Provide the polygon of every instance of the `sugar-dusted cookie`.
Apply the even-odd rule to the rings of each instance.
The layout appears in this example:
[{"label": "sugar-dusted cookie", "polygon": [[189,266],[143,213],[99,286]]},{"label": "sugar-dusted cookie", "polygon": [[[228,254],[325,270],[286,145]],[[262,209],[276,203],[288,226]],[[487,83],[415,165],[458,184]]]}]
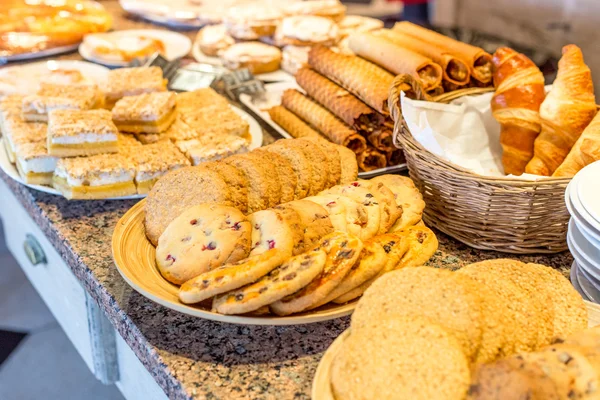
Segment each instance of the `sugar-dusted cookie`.
[{"label": "sugar-dusted cookie", "polygon": [[232,205],[244,213],[247,213],[248,209],[248,182],[243,173],[234,166],[221,161],[215,161],[213,162],[207,162],[202,164],[202,167],[218,173],[225,181],[230,190]]},{"label": "sugar-dusted cookie", "polygon": [[425,205],[421,194],[411,179],[400,175],[383,175],[371,179],[371,182],[383,183],[389,189],[394,193],[397,205],[402,208],[402,215],[390,229],[390,231],[398,231],[418,223],[421,219]]},{"label": "sugar-dusted cookie", "polygon": [[225,180],[219,173],[200,167],[185,167],[170,172],[160,179],[153,187],[147,197],[145,209],[146,213],[145,220],[145,228],[148,239],[156,246],[161,235],[172,221],[184,211],[189,208],[204,203],[216,203],[226,205],[233,205],[230,190]]},{"label": "sugar-dusted cookie", "polygon": [[341,164],[340,155],[336,148],[337,147],[342,147],[327,140],[317,137],[304,137],[299,140],[308,140],[318,145],[326,156],[329,169],[328,171],[326,187],[332,187],[340,183],[342,169]]},{"label": "sugar-dusted cookie", "polygon": [[344,278],[348,273],[358,258],[363,246],[362,242],[356,237],[340,232],[335,232],[322,239],[318,247],[327,253],[327,260],[323,271],[309,284],[301,290],[270,305],[272,312],[278,315],[286,315],[302,311],[308,309],[312,306],[321,302]]},{"label": "sugar-dusted cookie", "polygon": [[315,247],[323,237],[333,232],[334,228],[327,210],[317,204],[306,200],[298,200],[279,205],[274,209],[279,210],[291,209],[298,214],[303,229],[305,250],[309,250]]},{"label": "sugar-dusted cookie", "polygon": [[293,212],[281,210],[270,209],[256,212],[248,216],[252,229],[252,246],[251,255],[257,255],[271,249],[278,249],[283,252],[289,257],[304,251],[304,241],[303,230],[298,215]]},{"label": "sugar-dusted cookie", "polygon": [[251,225],[245,216],[238,210],[232,207],[209,204],[203,204],[189,208],[171,222],[160,238],[156,251],[156,260],[159,270],[165,279],[176,284],[181,284],[205,272],[209,271],[226,263],[233,262],[246,258],[250,252],[251,242]]},{"label": "sugar-dusted cookie", "polygon": [[295,199],[296,185],[297,187],[298,180],[290,161],[285,157],[277,153],[271,152],[266,152],[265,155],[274,163],[276,167],[272,172],[277,174],[281,188],[281,194],[280,203],[284,203],[292,201]]},{"label": "sugar-dusted cookie", "polygon": [[379,234],[387,233],[389,230],[402,215],[402,209],[397,205],[393,192],[382,183],[365,180],[358,180],[357,182],[361,185],[367,187],[376,198],[381,208],[381,217]]},{"label": "sugar-dusted cookie", "polygon": [[256,281],[283,263],[287,259],[286,254],[276,249],[272,249],[258,255],[249,257],[238,262],[227,264],[202,274],[186,282],[180,287],[179,294],[179,298],[183,303],[190,304],[197,303],[219,294],[225,293]]},{"label": "sugar-dusted cookie", "polygon": [[364,206],[368,216],[367,219],[366,224],[362,226],[361,232],[359,238],[362,240],[366,240],[376,236],[380,229],[381,213],[381,208],[374,194],[368,189],[362,186],[358,182],[354,182],[344,185],[338,185],[319,194],[335,194],[349,198]]},{"label": "sugar-dusted cookie", "polygon": [[295,191],[295,199],[302,199],[309,194],[312,183],[312,168],[309,160],[303,149],[291,146],[285,146],[277,145],[278,142],[261,148],[261,151],[265,151],[278,154],[284,157],[289,161],[296,176],[297,180]]},{"label": "sugar-dusted cookie", "polygon": [[322,250],[315,250],[291,258],[286,262],[254,283],[231,292],[215,297],[213,301],[213,310],[223,314],[240,314],[250,312],[272,303],[288,295],[296,292],[311,282],[323,270],[328,255]]}]

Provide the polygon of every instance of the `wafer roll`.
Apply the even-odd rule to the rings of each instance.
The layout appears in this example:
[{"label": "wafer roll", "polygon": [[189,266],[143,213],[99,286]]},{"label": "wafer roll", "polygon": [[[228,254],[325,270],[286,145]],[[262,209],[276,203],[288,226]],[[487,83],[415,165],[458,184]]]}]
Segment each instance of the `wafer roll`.
[{"label": "wafer roll", "polygon": [[443,83],[450,83],[457,86],[467,85],[470,78],[470,68],[464,61],[448,52],[444,49],[418,39],[401,32],[383,29],[372,33],[390,41],[395,44],[429,58],[442,67],[443,75]]},{"label": "wafer roll", "polygon": [[400,46],[382,37],[369,33],[352,34],[349,38],[349,47],[356,54],[396,74],[409,74],[420,80],[424,89],[428,91],[441,86],[443,72],[441,66],[433,62],[431,59],[420,54]]},{"label": "wafer roll", "polygon": [[288,89],[283,93],[282,100],[282,105],[315,128],[321,133],[334,143],[347,147],[356,153],[360,153],[366,149],[366,142],[363,137],[330,112],[295,89]]},{"label": "wafer roll", "polygon": [[402,149],[394,148],[396,149],[386,152],[385,154],[388,166],[393,166],[405,163],[406,161],[403,150]]},{"label": "wafer roll", "polygon": [[371,107],[379,112],[383,114],[389,114],[388,106],[387,102],[390,88],[394,79],[393,75],[381,68],[359,57],[350,55],[338,54],[323,46],[319,46],[312,48],[309,54],[309,65],[318,72],[333,81],[358,97]]},{"label": "wafer roll", "polygon": [[470,81],[466,84],[468,85],[456,85],[451,82],[445,81],[442,82],[442,87],[444,88],[444,92],[449,92],[462,89],[467,88],[469,87]]},{"label": "wafer roll", "polygon": [[357,154],[357,161],[359,168],[363,171],[370,171],[381,168],[385,167],[387,163],[387,160],[385,155],[374,148],[370,146],[362,152]]},{"label": "wafer roll", "polygon": [[379,129],[384,120],[383,116],[368,106],[352,94],[335,83],[310,68],[301,68],[296,75],[296,81],[306,92],[310,96],[329,110],[347,124],[359,132],[369,133]]},{"label": "wafer roll", "polygon": [[306,137],[313,137],[324,138],[322,136],[294,114],[282,106],[275,106],[268,110],[268,112],[272,120],[281,127],[293,137],[295,138]]},{"label": "wafer roll", "polygon": [[385,152],[393,150],[395,148],[393,144],[393,131],[387,128],[382,127],[382,129],[372,132],[367,135],[367,139],[370,144],[378,150]]},{"label": "wafer roll", "polygon": [[444,87],[442,86],[438,86],[426,92],[429,96],[433,97],[438,96],[444,93],[445,93]]},{"label": "wafer roll", "polygon": [[492,56],[481,48],[458,41],[428,29],[419,26],[406,21],[402,21],[395,24],[393,31],[401,32],[425,42],[432,44],[445,50],[449,53],[460,58],[469,65],[471,76],[484,84],[492,81]]}]

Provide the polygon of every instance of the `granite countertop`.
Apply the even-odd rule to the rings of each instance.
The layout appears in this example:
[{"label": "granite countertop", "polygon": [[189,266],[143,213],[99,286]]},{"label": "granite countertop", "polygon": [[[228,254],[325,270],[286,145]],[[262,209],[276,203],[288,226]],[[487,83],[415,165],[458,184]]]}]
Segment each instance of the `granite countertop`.
[{"label": "granite countertop", "polygon": [[[328,322],[286,327],[244,326],[220,323],[189,317],[156,304],[130,289],[118,273],[111,256],[111,236],[118,220],[137,201],[68,201],[60,197],[31,190],[13,181],[0,171],[0,178],[5,181],[69,266],[85,288],[98,303],[108,318],[170,398],[175,399],[249,399],[309,399],[311,384],[318,363],[324,352],[332,342],[349,324],[349,316]],[[429,263],[434,266],[455,269],[470,262],[501,257],[508,257],[550,265],[567,274],[573,259],[568,252],[547,256],[515,256],[469,248],[442,234],[437,234],[441,247]]]}]

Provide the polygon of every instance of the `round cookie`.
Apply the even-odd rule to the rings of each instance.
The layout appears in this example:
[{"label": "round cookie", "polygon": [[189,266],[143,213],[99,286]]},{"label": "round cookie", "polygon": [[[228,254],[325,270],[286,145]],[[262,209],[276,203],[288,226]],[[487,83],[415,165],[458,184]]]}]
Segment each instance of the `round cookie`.
[{"label": "round cookie", "polygon": [[542,276],[545,282],[545,287],[551,294],[550,298],[553,306],[554,316],[553,341],[557,339],[568,337],[574,333],[581,331],[587,328],[588,324],[588,315],[587,308],[581,295],[577,292],[573,286],[561,273],[550,267],[538,264],[527,263],[527,265],[537,270]]},{"label": "round cookie", "polygon": [[368,214],[365,206],[350,198],[337,194],[322,194],[324,193],[306,199],[324,207],[329,213],[333,225],[335,221],[336,230],[349,233],[360,238],[364,226],[366,226],[368,219]]},{"label": "round cookie", "polygon": [[405,236],[408,243],[408,250],[395,268],[398,269],[407,267],[422,266],[434,255],[438,248],[439,243],[433,231],[425,226],[412,226],[402,231],[396,232],[394,233],[400,236]]},{"label": "round cookie", "polygon": [[158,243],[159,238],[171,222],[184,211],[193,206],[204,203],[215,203],[225,205],[232,205],[230,189],[220,174],[202,167],[185,167],[170,172],[157,181],[147,196],[145,208],[145,226],[146,236],[155,247]]},{"label": "round cookie", "polygon": [[327,159],[328,171],[328,180],[325,187],[332,187],[340,183],[342,170],[341,165],[340,155],[335,147],[341,147],[333,143],[323,139],[315,137],[304,137],[299,140],[307,140],[318,145],[321,149],[325,155]]},{"label": "round cookie", "polygon": [[[331,195],[329,196],[315,196],[306,198],[303,200],[313,203],[322,207],[327,213],[334,230],[349,233],[346,217],[347,212],[343,203],[338,201],[336,196]],[[358,229],[353,233],[357,236],[360,231]]]},{"label": "round cookie", "polygon": [[248,182],[243,173],[233,166],[222,161],[211,162],[203,163],[202,166],[207,169],[218,173],[223,178],[230,190],[232,205],[237,208],[245,214],[248,210]]},{"label": "round cookie", "polygon": [[374,183],[383,183],[386,187],[392,191],[395,197],[398,207],[402,209],[402,213],[400,217],[390,229],[393,232],[402,230],[410,226],[417,224],[421,219],[425,205],[421,194],[410,178],[398,175],[382,175],[369,180]]},{"label": "round cookie", "polygon": [[327,256],[323,250],[315,250],[292,258],[254,283],[237,290],[214,297],[212,309],[223,314],[241,314],[257,310],[301,289],[312,281],[324,268]]},{"label": "round cookie", "polygon": [[223,66],[231,70],[235,70],[244,68],[248,68],[252,74],[257,75],[275,71],[280,69],[281,59],[282,58],[281,51],[277,47],[254,41],[255,42],[240,42],[230,46],[219,53],[220,58],[223,62]]},{"label": "round cookie", "polygon": [[257,255],[271,249],[277,249],[284,253],[289,257],[293,255],[301,253],[304,249],[303,230],[298,215],[292,212],[284,212],[280,210],[273,210],[272,209],[259,211],[248,216],[252,229],[251,241],[252,247],[250,255]]},{"label": "round cookie", "polygon": [[222,161],[235,167],[241,172],[249,183],[248,190],[248,212],[250,213],[266,209],[274,205],[278,204],[281,194],[280,185],[278,179],[274,177],[272,172],[273,166],[266,158],[258,156],[252,152],[247,154],[234,155]]},{"label": "round cookie", "polygon": [[195,42],[197,43],[201,51],[206,55],[212,57],[218,56],[218,52],[224,50],[235,43],[235,41],[227,32],[227,27],[223,24],[219,24],[217,25],[208,25],[199,30],[196,36]]},{"label": "round cookie", "polygon": [[281,146],[291,148],[296,148],[304,152],[311,169],[311,182],[308,194],[313,195],[326,188],[327,176],[327,159],[325,155],[317,145],[309,141],[292,139],[277,140],[273,145],[274,147]]},{"label": "round cookie", "polygon": [[[290,161],[285,157],[277,153],[271,152],[264,152],[265,157],[269,158],[276,167],[273,172],[277,173],[281,189],[281,194],[280,203],[286,203],[294,200],[298,180]],[[256,151],[261,151],[260,149]]]},{"label": "round cookie", "polygon": [[340,157],[341,171],[340,184],[346,184],[356,180],[358,177],[358,165],[355,153],[351,150],[343,146],[336,146],[336,150],[337,150]]},{"label": "round cookie", "polygon": [[404,399],[419,400],[442,399],[462,399],[466,397],[470,379],[469,364],[458,341],[443,327],[422,316],[411,314],[371,321],[359,332],[351,331],[342,348],[333,361],[331,372],[331,384],[336,399],[368,399],[389,400]]},{"label": "round cookie", "polygon": [[360,186],[363,186],[369,189],[371,193],[376,197],[381,209],[381,215],[380,228],[378,233],[381,234],[387,233],[388,231],[402,214],[402,209],[397,206],[394,195],[382,182],[373,182],[365,180],[354,181]]},{"label": "round cookie", "polygon": [[377,280],[368,288],[359,302],[352,316],[352,330],[358,332],[371,321],[386,317],[395,317],[410,312],[428,317],[455,335],[465,352],[469,360],[474,360],[481,343],[482,333],[482,302],[478,294],[478,286],[471,280],[447,270],[442,270],[429,267],[413,267],[390,272],[385,274]]},{"label": "round cookie", "polygon": [[308,195],[312,182],[312,169],[308,158],[303,150],[295,147],[269,145],[262,148],[262,151],[279,154],[287,159],[288,159],[297,178],[297,184],[295,190],[295,199],[303,199]]},{"label": "round cookie", "polygon": [[285,203],[274,208],[277,209],[285,209],[289,208],[295,211],[299,216],[301,225],[303,228],[305,250],[309,250],[315,247],[323,237],[333,232],[334,228],[327,212],[324,208],[310,201],[304,200],[296,200],[296,201]]},{"label": "round cookie", "polygon": [[235,262],[247,257],[250,250],[252,229],[249,221],[240,211],[232,207],[209,204],[203,204],[189,208],[171,222],[160,238],[156,251],[156,260],[159,270],[164,278],[175,284],[181,284],[205,272],[209,271],[226,263]]},{"label": "round cookie", "polygon": [[318,248],[326,252],[327,258],[323,271],[315,279],[302,289],[292,295],[275,302],[270,307],[272,312],[278,315],[287,315],[303,311],[321,305],[323,300],[343,279],[347,274],[355,263],[363,247],[362,242],[357,238],[341,232],[334,232],[321,240]]},{"label": "round cookie", "polygon": [[179,290],[179,300],[186,304],[193,304],[207,299],[219,294],[225,293],[256,281],[283,263],[287,257],[284,253],[276,249],[271,249],[259,255],[249,257],[235,263],[227,264],[202,274],[184,283]]}]

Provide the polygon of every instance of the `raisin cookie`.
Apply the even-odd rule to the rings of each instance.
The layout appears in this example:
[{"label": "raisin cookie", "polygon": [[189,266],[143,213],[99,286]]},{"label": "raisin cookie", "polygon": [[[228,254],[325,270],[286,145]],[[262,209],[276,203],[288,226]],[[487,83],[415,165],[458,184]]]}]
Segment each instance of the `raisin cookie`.
[{"label": "raisin cookie", "polygon": [[363,227],[367,224],[368,218],[366,207],[353,199],[337,194],[322,194],[305,199],[323,206],[329,213],[330,219],[336,230],[349,233],[360,238]]},{"label": "raisin cookie", "polygon": [[425,205],[421,194],[413,182],[410,178],[398,175],[381,175],[370,180],[374,183],[382,183],[393,192],[398,206],[402,209],[402,215],[390,229],[393,232],[401,230],[418,223],[421,219]]},{"label": "raisin cookie", "polygon": [[290,209],[294,210],[298,214],[304,233],[304,243],[306,251],[318,245],[319,241],[325,236],[333,232],[334,228],[327,210],[313,202],[305,200],[296,200],[296,201],[285,203],[279,206],[275,207],[276,210],[281,209],[281,210]]},{"label": "raisin cookie", "polygon": [[159,270],[165,279],[176,284],[181,284],[205,272],[209,271],[226,263],[233,262],[246,258],[250,252],[252,228],[249,221],[240,211],[232,207],[222,206],[211,204],[203,204],[189,208],[171,222],[159,240],[156,252],[156,260]]},{"label": "raisin cookie", "polygon": [[270,305],[272,312],[278,315],[287,315],[303,311],[310,308],[314,305],[319,303],[343,280],[357,260],[363,246],[362,242],[356,237],[340,232],[335,232],[323,238],[319,245],[319,248],[327,253],[327,259],[323,271],[311,282],[301,290]]},{"label": "raisin cookie", "polygon": [[282,264],[287,258],[284,253],[276,249],[271,249],[261,254],[247,258],[232,264],[227,264],[202,274],[186,282],[180,287],[179,294],[179,298],[183,303],[190,304],[197,303],[215,296],[238,288],[256,281]]},{"label": "raisin cookie", "polygon": [[439,243],[433,231],[425,226],[412,226],[400,232],[395,232],[397,235],[406,237],[408,244],[408,250],[404,255],[394,269],[424,265],[435,253],[438,249]]},{"label": "raisin cookie", "polygon": [[376,198],[381,208],[381,217],[379,234],[386,234],[389,230],[402,215],[402,208],[398,207],[393,192],[382,183],[364,180],[358,180],[359,185],[367,187]]},{"label": "raisin cookie", "polygon": [[152,188],[146,200],[145,211],[145,230],[148,238],[155,247],[158,243],[159,238],[171,222],[188,208],[204,203],[215,203],[224,205],[233,206],[230,189],[222,176],[218,173],[202,167],[185,167],[170,172],[160,179]]},{"label": "raisin cookie", "polygon": [[301,253],[304,249],[303,230],[298,215],[291,212],[284,213],[280,210],[269,209],[271,210],[264,210],[251,214],[249,217],[252,229],[252,246],[251,255],[258,255],[268,250],[276,248],[289,256]]},{"label": "raisin cookie", "polygon": [[307,253],[295,256],[254,283],[231,292],[214,297],[212,310],[224,314],[241,314],[257,310],[301,289],[319,275],[324,268],[327,256],[323,250],[315,250]]}]

